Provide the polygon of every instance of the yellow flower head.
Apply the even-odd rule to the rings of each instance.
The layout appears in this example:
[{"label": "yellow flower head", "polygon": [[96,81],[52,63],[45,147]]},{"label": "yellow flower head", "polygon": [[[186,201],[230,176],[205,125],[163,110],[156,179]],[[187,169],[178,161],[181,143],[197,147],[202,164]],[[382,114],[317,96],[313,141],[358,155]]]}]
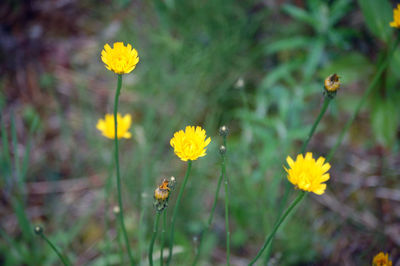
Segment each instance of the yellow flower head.
[{"label": "yellow flower head", "polygon": [[137,53],[136,49],[132,48],[131,44],[127,44],[127,46],[124,46],[123,42],[117,42],[113,44],[113,48],[111,48],[109,44],[105,44],[103,49],[101,53],[101,58],[104,63],[106,68],[111,71],[115,72],[117,74],[126,74],[130,73],[134,68],[135,70],[136,65],[139,61],[138,53]]},{"label": "yellow flower head", "polygon": [[312,153],[308,152],[304,158],[302,154],[298,155],[295,162],[289,155],[286,159],[290,169],[284,167],[287,173],[288,173],[287,177],[290,182],[298,188],[305,191],[312,192],[319,195],[323,194],[325,191],[327,185],[322,183],[330,179],[329,173],[326,173],[331,167],[329,163],[324,163],[326,158],[319,157],[317,161],[312,157]]},{"label": "yellow flower head", "polygon": [[193,127],[195,126],[186,126],[185,131],[181,130],[175,133],[173,138],[170,140],[170,144],[174,149],[175,154],[179,157],[182,161],[195,160],[200,157],[206,156],[206,148],[211,140],[209,136],[206,140],[206,131],[199,126]]},{"label": "yellow flower head", "polygon": [[398,3],[397,8],[393,9],[393,21],[389,23],[391,27],[400,28],[400,3],[399,5]]},{"label": "yellow flower head", "polygon": [[[104,136],[110,139],[114,139],[115,137],[115,124],[114,115],[112,114],[106,114],[104,119],[99,119],[97,125],[97,129],[102,132],[103,136]],[[131,114],[126,114],[123,118],[119,112],[117,115],[117,129],[118,139],[125,138],[129,139],[130,137],[131,139],[131,133],[128,131],[131,125]]]},{"label": "yellow flower head", "polygon": [[377,254],[373,259],[372,265],[375,266],[392,266],[392,261],[389,259],[388,254],[386,254],[382,252],[381,252]]}]

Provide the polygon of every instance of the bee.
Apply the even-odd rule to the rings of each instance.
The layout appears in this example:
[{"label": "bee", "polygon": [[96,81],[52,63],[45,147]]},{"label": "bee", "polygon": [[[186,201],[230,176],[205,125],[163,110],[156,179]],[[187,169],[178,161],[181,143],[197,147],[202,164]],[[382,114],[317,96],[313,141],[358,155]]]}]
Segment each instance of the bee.
[{"label": "bee", "polygon": [[163,179],[163,181],[161,185],[155,190],[154,194],[154,198],[159,201],[164,201],[169,197],[170,189],[169,184],[169,180],[167,179]]}]

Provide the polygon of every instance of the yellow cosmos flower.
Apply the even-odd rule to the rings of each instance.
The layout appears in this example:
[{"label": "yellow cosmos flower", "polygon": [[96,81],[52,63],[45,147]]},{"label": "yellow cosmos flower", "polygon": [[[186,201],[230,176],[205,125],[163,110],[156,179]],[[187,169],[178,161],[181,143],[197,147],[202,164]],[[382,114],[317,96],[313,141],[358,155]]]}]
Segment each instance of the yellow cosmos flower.
[{"label": "yellow cosmos flower", "polygon": [[139,61],[138,53],[137,53],[136,49],[132,48],[131,44],[127,44],[127,46],[124,46],[123,42],[117,42],[113,44],[113,48],[111,48],[109,44],[105,44],[103,49],[101,53],[101,58],[104,63],[106,68],[111,71],[115,72],[117,74],[127,74],[131,72],[136,66]]},{"label": "yellow cosmos flower", "polygon": [[287,173],[288,173],[287,177],[290,182],[298,188],[305,191],[312,192],[316,194],[320,195],[324,193],[326,188],[326,184],[321,184],[326,181],[330,178],[329,173],[326,173],[331,167],[329,163],[324,163],[326,158],[319,157],[317,161],[312,157],[312,153],[308,152],[304,158],[302,154],[298,155],[295,162],[289,155],[286,159],[290,169],[284,167]]},{"label": "yellow cosmos flower", "polygon": [[389,259],[388,254],[386,254],[382,252],[378,253],[373,259],[372,265],[375,266],[392,266],[392,261]]},{"label": "yellow cosmos flower", "polygon": [[175,154],[183,161],[196,160],[197,158],[205,156],[207,147],[211,140],[209,136],[206,140],[206,131],[199,126],[196,127],[192,126],[186,126],[185,131],[181,130],[175,133],[173,138],[170,140],[170,144],[174,149]]},{"label": "yellow cosmos flower", "polygon": [[[103,136],[104,136],[110,139],[114,139],[115,137],[115,124],[114,115],[112,114],[106,114],[104,119],[99,119],[97,125],[97,129],[102,132]],[[131,125],[131,114],[126,114],[123,118],[119,112],[117,115],[117,129],[118,139],[124,138],[128,139],[131,138],[131,133],[128,131]]]},{"label": "yellow cosmos flower", "polygon": [[391,27],[400,28],[400,3],[399,5],[398,3],[397,8],[393,9],[393,21],[389,23]]}]

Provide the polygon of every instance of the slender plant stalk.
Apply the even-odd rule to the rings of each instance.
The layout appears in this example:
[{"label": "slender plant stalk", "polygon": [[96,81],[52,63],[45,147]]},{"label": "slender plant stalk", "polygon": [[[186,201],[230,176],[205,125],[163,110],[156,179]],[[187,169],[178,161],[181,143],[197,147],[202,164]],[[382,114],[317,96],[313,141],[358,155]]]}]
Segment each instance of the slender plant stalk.
[{"label": "slender plant stalk", "polygon": [[203,239],[210,229],[212,222],[214,213],[216,208],[217,202],[218,197],[219,193],[223,178],[224,177],[222,171],[221,172],[215,193],[214,200],[210,214],[208,220],[207,225],[202,234],[200,240],[197,252],[194,260],[192,266],[196,265],[200,256],[202,248]]},{"label": "slender plant stalk", "polygon": [[304,142],[301,148],[301,154],[304,154],[307,147],[317,127],[326,111],[332,99],[331,97],[325,96],[324,98],[324,102],[320,112],[311,129],[306,140]]},{"label": "slender plant stalk", "polygon": [[112,168],[110,166],[110,169],[104,190],[104,194],[105,200],[104,198],[105,210],[104,214],[105,238],[105,249],[104,253],[105,257],[106,265],[109,265],[109,255],[111,250],[110,239],[108,232],[109,232],[110,224],[110,218],[108,214],[110,207],[110,192],[112,184],[111,173]]},{"label": "slender plant stalk", "polygon": [[164,257],[163,255],[165,239],[166,227],[166,218],[167,220],[166,213],[166,208],[163,212],[163,220],[161,236],[161,240],[160,257],[160,266],[163,266],[164,261]]},{"label": "slender plant stalk", "polygon": [[249,264],[249,266],[254,265],[254,264],[262,254],[267,247],[268,247],[279,228],[280,226],[287,217],[292,211],[297,204],[304,198],[307,193],[305,191],[301,191],[294,201],[291,204],[278,221],[275,225],[272,232],[270,234],[264,243],[262,247],[255,257]]},{"label": "slender plant stalk", "polygon": [[358,103],[351,117],[347,122],[345,126],[342,130],[334,145],[327,156],[327,161],[331,160],[338,147],[340,146],[346,133],[347,132],[357,116],[361,108],[365,103],[371,93],[376,86],[382,75],[388,66],[399,43],[400,39],[400,34],[399,34],[393,46],[389,51],[387,56],[383,62],[380,65],[372,81],[364,93],[361,99]]},{"label": "slender plant stalk", "polygon": [[[121,235],[121,230],[120,226],[119,226],[116,231],[117,231],[117,241],[119,249],[120,265],[125,265],[125,259],[123,245],[123,241]],[[120,218],[119,214],[120,213],[116,214],[116,219],[119,220]]]},{"label": "slender plant stalk", "polygon": [[189,159],[187,169],[183,183],[180,189],[176,203],[173,211],[173,215],[171,221],[171,230],[170,237],[169,256],[167,261],[167,265],[169,265],[172,259],[172,255],[174,240],[174,227],[181,199],[189,176],[192,165],[192,161],[190,160]]},{"label": "slender plant stalk", "polygon": [[160,216],[161,212],[159,211],[156,212],[156,217],[154,222],[153,233],[149,248],[149,262],[150,266],[153,266],[153,250],[155,241],[158,233],[159,221]]},{"label": "slender plant stalk", "polygon": [[[228,178],[226,174],[225,151],[222,155],[221,171],[221,175],[224,176],[225,192],[225,217],[226,237],[226,264],[230,266],[230,239],[229,218],[229,199],[228,182]],[[223,135],[223,140],[225,148],[226,148],[226,135]]]},{"label": "slender plant stalk", "polygon": [[42,231],[40,232],[38,232],[38,233],[42,239],[46,241],[47,243],[51,248],[54,251],[65,266],[69,266],[71,264],[68,261],[68,259],[64,257],[61,253],[51,241],[46,237]]},{"label": "slender plant stalk", "polygon": [[118,104],[118,100],[120,93],[120,92],[122,85],[122,75],[118,73],[118,78],[117,89],[115,94],[114,109],[114,117],[115,135],[115,139],[114,137],[115,143],[115,153],[116,171],[117,185],[118,197],[118,201],[120,210],[119,217],[120,224],[124,238],[131,265],[134,265],[134,262],[130,247],[129,241],[126,230],[124,222],[124,214],[122,199],[120,171],[119,161],[118,138],[118,126],[117,122]]}]

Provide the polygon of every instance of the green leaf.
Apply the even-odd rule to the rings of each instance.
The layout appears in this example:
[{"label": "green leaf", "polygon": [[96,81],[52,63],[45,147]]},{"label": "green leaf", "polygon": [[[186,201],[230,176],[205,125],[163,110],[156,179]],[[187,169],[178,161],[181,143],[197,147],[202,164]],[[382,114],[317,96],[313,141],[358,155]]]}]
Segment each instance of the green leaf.
[{"label": "green leaf", "polygon": [[317,68],[321,61],[324,51],[325,41],[322,39],[317,39],[311,44],[309,54],[306,62],[304,68],[304,79],[307,81],[313,76]]},{"label": "green leaf", "polygon": [[313,27],[315,27],[316,24],[317,26],[317,22],[313,16],[305,11],[305,10],[292,5],[287,4],[283,6],[283,11],[285,12],[295,19],[296,19],[305,23]]},{"label": "green leaf", "polygon": [[396,139],[396,134],[399,123],[399,111],[396,103],[390,100],[375,99],[372,110],[371,116],[373,132],[378,142],[389,148],[393,145]]},{"label": "green leaf", "polygon": [[392,30],[389,24],[392,20],[393,16],[393,9],[391,5],[388,0],[358,0],[361,9],[365,19],[365,21],[370,31],[377,37],[383,41],[387,43],[391,36]]},{"label": "green leaf", "polygon": [[351,4],[349,0],[336,0],[332,5],[330,9],[329,23],[332,27],[335,24],[343,17],[349,12],[351,5],[349,4]]},{"label": "green leaf", "polygon": [[308,46],[312,39],[306,37],[300,36],[296,36],[294,37],[284,38],[284,39],[276,41],[268,45],[267,46],[265,50],[267,54],[270,54],[282,51],[285,51],[292,50],[300,48],[304,48]]}]

